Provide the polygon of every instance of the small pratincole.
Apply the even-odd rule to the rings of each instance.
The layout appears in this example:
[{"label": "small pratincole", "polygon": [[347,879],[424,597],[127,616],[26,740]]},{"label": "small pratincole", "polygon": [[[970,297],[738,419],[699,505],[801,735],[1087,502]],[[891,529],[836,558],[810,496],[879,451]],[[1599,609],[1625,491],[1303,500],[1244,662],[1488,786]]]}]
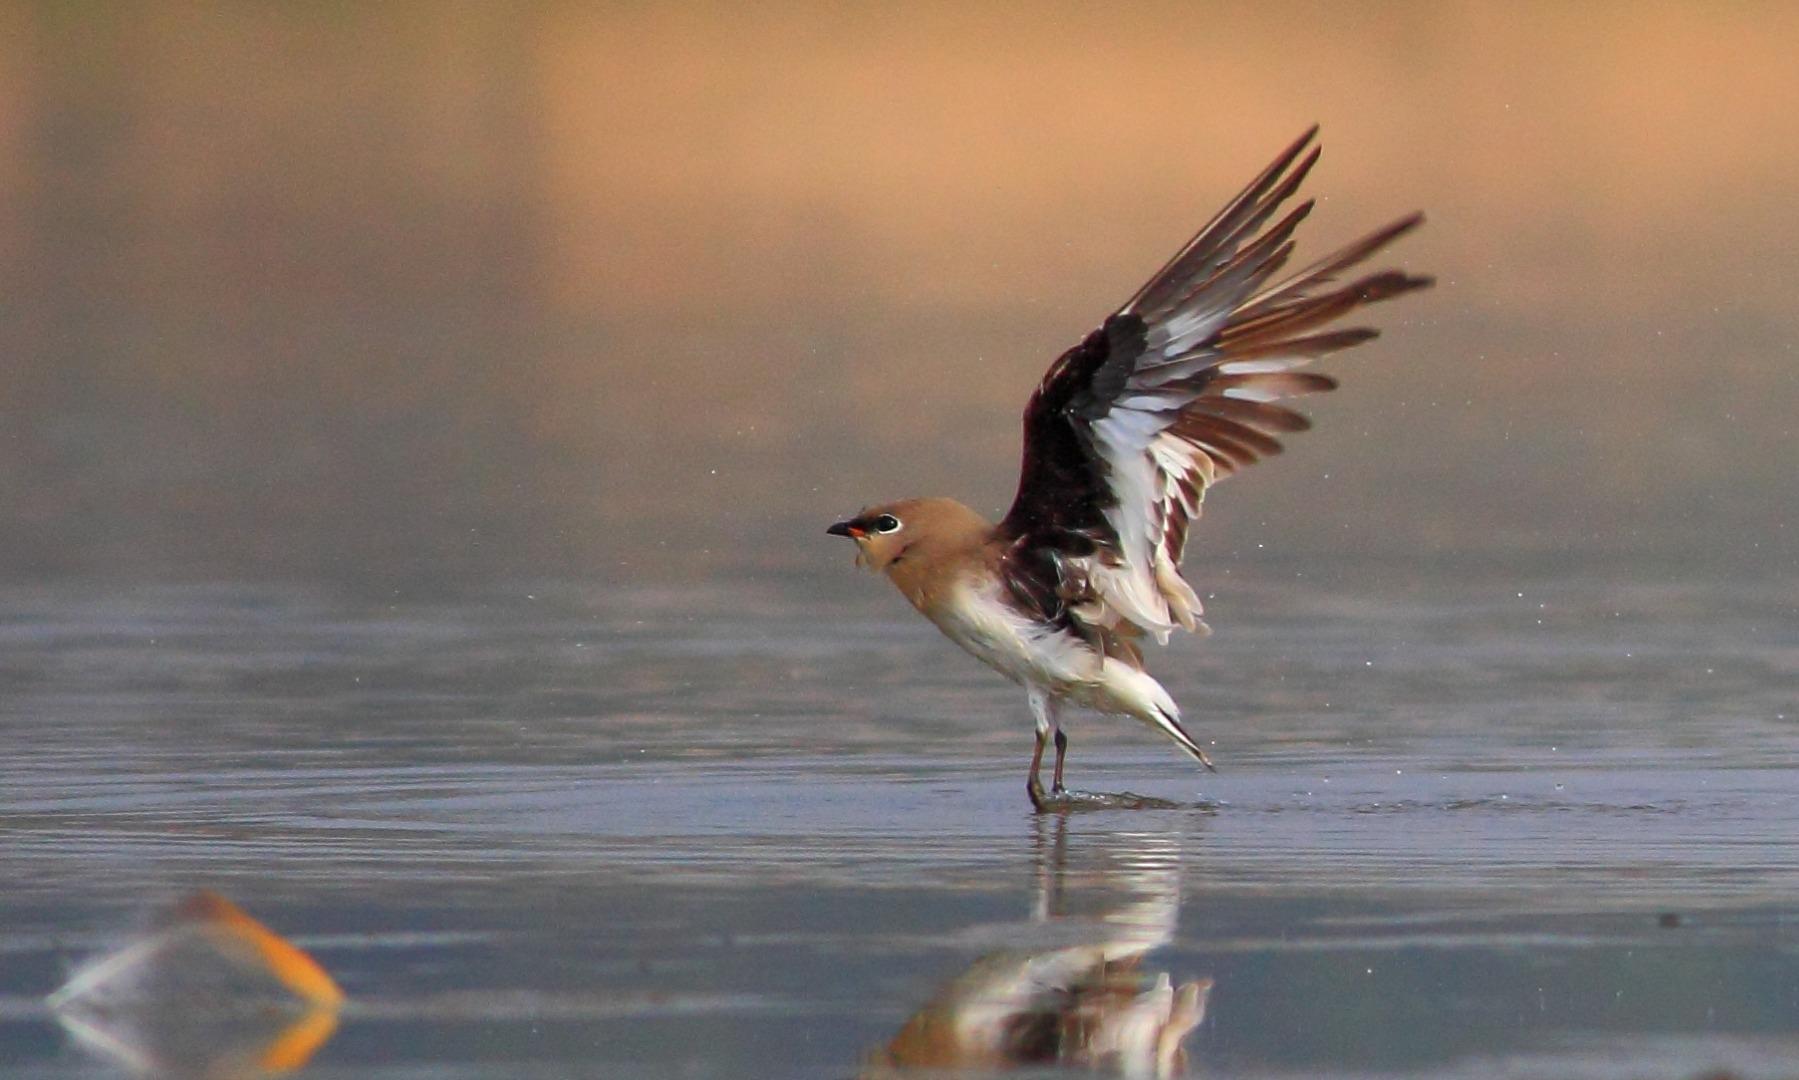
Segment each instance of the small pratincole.
[{"label": "small pratincole", "polygon": [[[1336,388],[1329,376],[1295,370],[1312,359],[1377,337],[1369,328],[1326,328],[1357,308],[1429,286],[1433,280],[1391,269],[1339,281],[1343,274],[1422,222],[1418,213],[1400,219],[1302,270],[1278,278],[1294,250],[1293,233],[1314,206],[1309,199],[1270,224],[1318,159],[1314,127],[1282,153],[1111,317],[1052,364],[1025,409],[1022,472],[1013,504],[997,525],[950,498],[915,498],[873,506],[827,530],[856,542],[858,564],[885,574],[915,607],[958,645],[1025,688],[1037,732],[1026,790],[1039,810],[1081,801],[1062,784],[1067,741],[1058,719],[1064,703],[1136,718],[1164,733],[1209,770],[1212,761],[1182,725],[1175,701],[1144,669],[1141,639],[1148,634],[1164,645],[1173,629],[1202,630],[1200,600],[1178,570],[1190,526],[1210,486],[1282,448],[1276,436],[1308,429],[1309,420],[1275,401]],[[1039,780],[1043,752],[1052,735],[1057,752],[1048,794]]]}]

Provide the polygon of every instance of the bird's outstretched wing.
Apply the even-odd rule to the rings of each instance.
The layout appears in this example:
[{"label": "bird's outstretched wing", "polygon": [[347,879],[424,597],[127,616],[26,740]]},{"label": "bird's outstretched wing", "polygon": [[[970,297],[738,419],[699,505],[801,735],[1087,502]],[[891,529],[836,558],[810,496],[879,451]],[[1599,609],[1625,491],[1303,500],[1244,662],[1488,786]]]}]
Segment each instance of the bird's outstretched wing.
[{"label": "bird's outstretched wing", "polygon": [[1093,632],[1134,636],[1140,628],[1164,640],[1176,625],[1195,630],[1201,602],[1178,570],[1190,525],[1209,486],[1282,448],[1276,436],[1307,429],[1309,421],[1276,400],[1335,388],[1329,376],[1294,370],[1314,358],[1377,337],[1373,328],[1325,328],[1354,309],[1430,285],[1432,279],[1389,269],[1340,282],[1339,276],[1421,222],[1420,214],[1400,219],[1299,272],[1277,279],[1293,251],[1292,234],[1314,205],[1308,199],[1270,224],[1318,159],[1314,126],[1267,167],[1118,311],[1050,367],[1025,411],[1023,460],[1018,494],[999,528],[1015,589],[1036,606],[1075,620]]}]

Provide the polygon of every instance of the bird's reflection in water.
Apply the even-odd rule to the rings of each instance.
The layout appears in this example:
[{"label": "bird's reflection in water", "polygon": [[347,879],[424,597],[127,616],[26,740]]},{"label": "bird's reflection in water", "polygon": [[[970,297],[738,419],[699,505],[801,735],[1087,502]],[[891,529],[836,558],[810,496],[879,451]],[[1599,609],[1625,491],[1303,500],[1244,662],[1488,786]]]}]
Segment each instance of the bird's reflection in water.
[{"label": "bird's reflection in water", "polygon": [[291,1071],[303,1065],[334,1031],[343,994],[316,961],[216,894],[198,893],[164,914],[149,931],[119,950],[85,965],[48,1001],[55,1016],[75,1043],[138,1076],[166,1080],[252,1080]]},{"label": "bird's reflection in water", "polygon": [[1146,968],[1146,955],[1171,942],[1177,926],[1180,896],[1179,841],[1177,834],[1134,835],[1097,876],[1106,889],[1122,888],[1128,897],[1095,919],[1077,919],[1067,913],[1073,875],[1067,864],[1067,816],[1038,820],[1038,875],[1032,933],[1058,942],[1048,948],[1008,950],[985,955],[923,1005],[888,1043],[868,1055],[864,1078],[891,1076],[909,1071],[997,1072],[1024,1067],[1062,1066],[1139,1077],[1173,1077],[1186,1073],[1185,1038],[1203,1019],[1212,980],[1198,977],[1176,985],[1169,973]]}]

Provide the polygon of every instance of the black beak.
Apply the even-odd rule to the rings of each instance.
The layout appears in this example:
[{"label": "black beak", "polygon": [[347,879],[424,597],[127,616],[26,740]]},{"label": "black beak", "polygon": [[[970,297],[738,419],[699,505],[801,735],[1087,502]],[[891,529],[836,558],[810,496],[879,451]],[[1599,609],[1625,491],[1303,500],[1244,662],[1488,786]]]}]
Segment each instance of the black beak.
[{"label": "black beak", "polygon": [[828,527],[827,534],[848,537],[854,537],[856,533],[861,531],[856,525],[854,519],[838,522]]}]

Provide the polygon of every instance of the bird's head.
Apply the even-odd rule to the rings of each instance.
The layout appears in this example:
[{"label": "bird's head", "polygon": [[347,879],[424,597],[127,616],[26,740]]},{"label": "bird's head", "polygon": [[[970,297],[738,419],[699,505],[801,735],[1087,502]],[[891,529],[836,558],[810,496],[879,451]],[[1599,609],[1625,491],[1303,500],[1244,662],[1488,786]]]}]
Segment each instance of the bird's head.
[{"label": "bird's head", "polygon": [[910,499],[866,508],[855,516],[831,525],[826,532],[852,539],[857,545],[857,564],[878,572],[888,571],[903,560],[931,552],[983,532],[988,524],[972,511],[952,499]]},{"label": "bird's head", "polygon": [[854,517],[832,524],[826,532],[850,538],[857,546],[856,564],[877,571],[885,570],[902,552],[913,535],[909,533],[907,518],[899,516],[904,504],[889,504],[866,508]]}]

